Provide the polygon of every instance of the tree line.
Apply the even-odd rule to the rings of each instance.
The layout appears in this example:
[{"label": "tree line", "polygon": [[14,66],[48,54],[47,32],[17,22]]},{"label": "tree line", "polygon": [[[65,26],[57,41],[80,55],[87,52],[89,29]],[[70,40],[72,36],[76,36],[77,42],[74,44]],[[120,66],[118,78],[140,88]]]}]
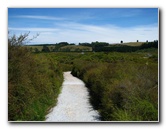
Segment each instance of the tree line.
[{"label": "tree line", "polygon": [[[123,44],[122,45],[123,41],[121,41],[121,44],[110,45],[109,43],[105,42],[98,42],[98,41],[90,43],[79,43],[79,46],[83,46],[92,47],[92,51],[97,52],[114,52],[112,51],[121,52],[132,52],[143,49],[152,48],[152,47],[154,48],[158,48],[158,40],[154,40],[153,42],[149,42],[147,41],[142,44],[143,45],[137,46],[131,46]],[[53,46],[51,50],[50,50],[49,45],[50,47],[50,43],[48,46],[48,44],[40,45],[38,46],[43,46],[42,50],[40,51],[45,52],[51,52],[51,51],[54,52],[61,51],[60,47],[71,45],[76,45],[73,43],[70,44],[66,42],[62,42],[52,45]],[[70,51],[69,48],[65,48],[67,49],[63,49],[63,51]],[[35,52],[41,52],[36,48],[35,48]],[[80,49],[76,51],[81,51],[81,49]],[[138,43],[138,40],[137,41]]]},{"label": "tree line", "polygon": [[[92,44],[88,43],[90,44],[86,43],[85,44],[83,43],[78,45],[86,46],[90,46],[92,47],[92,51],[99,52],[110,52],[114,51],[119,52],[132,52],[143,49],[152,48],[152,47],[154,48],[158,48],[158,40],[153,40],[155,41],[151,42],[146,41],[146,42],[139,46],[131,46],[120,44],[113,45],[109,45],[109,43],[103,42],[97,42],[99,41],[94,42],[90,43]],[[123,41],[120,42],[123,43]],[[137,41],[138,43],[138,40]]]}]

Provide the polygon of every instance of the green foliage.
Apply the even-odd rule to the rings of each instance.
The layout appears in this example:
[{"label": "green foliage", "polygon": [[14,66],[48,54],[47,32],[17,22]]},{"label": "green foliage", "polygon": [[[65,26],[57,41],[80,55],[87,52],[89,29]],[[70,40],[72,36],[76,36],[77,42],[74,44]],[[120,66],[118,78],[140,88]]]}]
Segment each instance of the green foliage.
[{"label": "green foliage", "polygon": [[[102,117],[102,120],[109,121],[158,121],[158,63],[150,57],[148,58],[143,58],[146,53],[142,53],[94,53],[83,55],[78,59],[74,61],[74,66],[72,72],[72,74],[82,79],[87,85],[89,89],[91,97],[90,99],[95,108],[99,111]],[[158,57],[156,53],[152,52],[147,52],[156,57]]]},{"label": "green foliage", "polygon": [[86,46],[74,45],[67,45],[69,46],[64,46],[59,49],[58,50],[58,51],[69,52],[80,52],[84,51],[84,52],[88,51],[92,51],[91,47]]},{"label": "green foliage", "polygon": [[39,51],[36,47],[35,49],[35,53],[38,53]]},{"label": "green foliage", "polygon": [[109,45],[110,44],[105,42],[101,42],[95,41],[97,42],[92,42],[91,45],[92,45],[92,49],[93,51],[97,51],[101,50],[102,51],[101,49],[104,47]]},{"label": "green foliage", "polygon": [[48,112],[51,107],[55,104],[55,100],[59,94],[61,85],[63,80],[62,73],[58,66],[58,64],[56,60],[52,60],[44,55],[38,54],[33,54],[25,47],[18,45],[11,44],[10,40],[9,39],[8,54],[8,120],[11,121],[40,121],[45,119],[45,116]]},{"label": "green foliage", "polygon": [[134,52],[142,49],[153,48],[158,48],[158,41],[151,42],[147,43],[140,43],[139,44],[138,39],[136,43],[128,43],[128,44],[126,43],[122,45],[123,41],[121,41],[121,44],[109,45],[105,43],[92,43],[92,45],[93,51],[100,52]]},{"label": "green foliage", "polygon": [[49,48],[47,46],[43,46],[42,52],[50,52]]},{"label": "green foliage", "polygon": [[145,43],[141,45],[141,49],[145,49],[153,47],[154,48],[158,48],[158,41],[153,41],[155,42],[151,42]]},{"label": "green foliage", "polygon": [[56,52],[54,53],[39,53],[43,55],[44,55],[48,58],[52,59],[53,61],[56,60],[57,62],[58,68],[62,70],[63,71],[71,71],[71,70],[73,66],[73,61],[81,56],[81,53],[65,52]]},{"label": "green foliage", "polygon": [[87,46],[92,47],[92,44],[88,43],[79,43],[80,46]]}]

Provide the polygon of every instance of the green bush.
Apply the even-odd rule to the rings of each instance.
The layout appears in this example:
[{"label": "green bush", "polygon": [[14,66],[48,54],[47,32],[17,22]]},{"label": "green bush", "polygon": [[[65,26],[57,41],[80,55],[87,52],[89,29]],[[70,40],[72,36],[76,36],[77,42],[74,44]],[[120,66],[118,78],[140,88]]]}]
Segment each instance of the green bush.
[{"label": "green bush", "polygon": [[[144,54],[136,53],[132,53],[132,55],[129,53],[94,53],[96,54],[84,55],[79,59],[74,61],[74,66],[72,72],[72,74],[82,79],[86,84],[89,89],[90,93],[90,99],[95,109],[97,109],[100,113],[102,120],[107,121],[158,121],[158,63],[150,58],[143,58]],[[91,61],[87,60],[84,56],[93,57]],[[157,56],[154,57],[157,58]]]},{"label": "green bush", "polygon": [[12,45],[9,41],[8,52],[8,120],[11,121],[38,121],[45,120],[45,116],[48,112],[50,108],[54,105],[57,97],[60,92],[60,89],[63,79],[62,73],[57,64],[57,60],[52,60],[47,57],[43,54],[44,55],[38,54],[31,54],[27,48],[20,45]]}]

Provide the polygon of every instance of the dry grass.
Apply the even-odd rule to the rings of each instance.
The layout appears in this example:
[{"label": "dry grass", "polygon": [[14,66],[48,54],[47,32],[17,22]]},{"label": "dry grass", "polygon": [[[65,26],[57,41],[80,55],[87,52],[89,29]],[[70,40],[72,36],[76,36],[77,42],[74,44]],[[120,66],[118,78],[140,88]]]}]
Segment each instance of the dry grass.
[{"label": "dry grass", "polygon": [[122,45],[135,46],[140,46],[144,43],[146,42],[130,42],[128,43],[123,43]]}]

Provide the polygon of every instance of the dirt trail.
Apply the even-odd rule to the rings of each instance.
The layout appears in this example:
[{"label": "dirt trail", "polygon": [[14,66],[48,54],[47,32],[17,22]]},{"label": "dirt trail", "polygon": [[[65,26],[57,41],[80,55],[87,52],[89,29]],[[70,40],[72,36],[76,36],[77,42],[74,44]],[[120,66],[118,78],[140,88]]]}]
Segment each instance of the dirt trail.
[{"label": "dirt trail", "polygon": [[58,98],[57,106],[55,106],[52,110],[46,117],[46,121],[49,122],[88,122],[99,121],[99,115],[97,111],[93,110],[93,109],[89,102],[89,94],[87,88],[86,88],[84,83],[79,79],[71,75],[71,72],[64,72],[64,81],[62,85],[62,90]]}]

